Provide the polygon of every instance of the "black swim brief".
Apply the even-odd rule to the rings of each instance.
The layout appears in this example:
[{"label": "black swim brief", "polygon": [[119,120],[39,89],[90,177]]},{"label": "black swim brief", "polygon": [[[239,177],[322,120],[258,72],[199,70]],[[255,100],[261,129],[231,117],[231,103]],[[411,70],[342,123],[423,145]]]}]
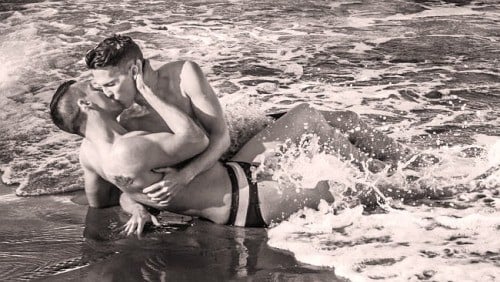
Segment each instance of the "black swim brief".
[{"label": "black swim brief", "polygon": [[231,182],[232,188],[232,196],[230,214],[228,222],[225,224],[230,225],[244,227],[267,227],[267,225],[263,219],[260,208],[258,193],[257,183],[252,181],[251,170],[251,164],[243,162],[231,162],[233,161],[225,163]]}]

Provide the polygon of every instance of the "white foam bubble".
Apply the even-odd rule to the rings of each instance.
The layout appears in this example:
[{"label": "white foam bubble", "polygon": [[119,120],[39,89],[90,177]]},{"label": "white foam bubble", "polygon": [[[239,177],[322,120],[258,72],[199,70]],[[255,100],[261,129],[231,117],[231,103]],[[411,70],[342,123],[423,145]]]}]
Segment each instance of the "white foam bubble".
[{"label": "white foam bubble", "polygon": [[426,9],[421,12],[412,14],[405,14],[407,15],[400,14],[389,16],[384,19],[389,21],[394,20],[411,20],[416,18],[435,17],[441,17],[445,15],[449,17],[456,16],[481,15],[484,15],[486,12],[482,11],[473,10],[471,6],[467,7],[451,6],[449,7],[432,7],[432,9]]},{"label": "white foam bubble", "polygon": [[33,57],[39,57],[45,43],[37,38],[37,27],[33,24],[29,24],[17,32],[6,35],[0,44],[0,60],[5,65],[10,67],[3,67],[0,71],[0,89],[7,89],[17,84],[17,82],[33,62]]},{"label": "white foam bubble", "polygon": [[[292,217],[286,222],[269,231],[269,245],[292,251],[300,261],[315,265],[335,267],[336,275],[350,279],[362,281],[374,279],[381,279],[392,281],[412,280],[419,276],[425,277],[427,275],[438,281],[446,280],[450,277],[460,277],[466,281],[477,281],[489,277],[490,281],[500,278],[500,270],[492,265],[494,261],[488,261],[487,252],[498,252],[498,243],[494,240],[497,227],[500,222],[498,210],[492,213],[481,212],[468,215],[455,210],[449,216],[450,210],[438,208],[428,210],[410,209],[403,211],[392,210],[387,214],[361,216],[361,210],[351,211],[335,215],[309,210],[304,211]],[[321,228],[329,221],[345,221],[352,217],[356,214],[352,223],[338,232]],[[477,261],[472,265],[470,261]]]},{"label": "white foam bubble", "polygon": [[490,136],[481,134],[477,134],[479,135],[476,135],[476,142],[482,146],[486,147],[487,149],[487,158],[490,166],[495,166],[499,164],[500,164],[500,137],[496,136]]},{"label": "white foam bubble", "polygon": [[[351,109],[365,116],[395,118],[393,122],[368,122],[404,141],[426,134],[426,130],[444,125],[466,125],[456,120],[462,115],[471,116],[468,125],[497,126],[494,104],[490,110],[475,110],[468,105],[454,110],[443,102],[459,99],[449,94],[467,87],[467,82],[447,89],[447,82],[460,72],[464,58],[452,58],[437,66],[428,61],[421,63],[391,63],[388,54],[377,46],[396,39],[403,40],[423,35],[412,24],[433,19],[465,22],[462,27],[478,37],[494,43],[496,39],[486,34],[476,35],[476,27],[492,35],[499,14],[493,10],[481,10],[472,5],[462,7],[440,3],[413,14],[399,14],[392,1],[383,4],[390,9],[366,10],[367,3],[344,1],[320,3],[330,10],[318,18],[307,12],[279,14],[287,5],[279,2],[270,16],[253,3],[239,6],[238,11],[228,14],[210,3],[198,3],[194,7],[179,2],[166,10],[164,1],[149,1],[144,14],[130,13],[130,18],[122,19],[103,2],[89,3],[73,8],[56,1],[27,4],[28,10],[16,12],[1,22],[0,62],[9,67],[0,69],[0,98],[2,130],[8,128],[8,135],[0,137],[13,158],[2,166],[5,181],[39,184],[30,177],[36,173],[54,177],[59,185],[82,185],[75,156],[80,141],[52,129],[43,108],[49,100],[60,79],[88,77],[82,57],[65,57],[94,45],[111,31],[132,34],[148,57],[156,57],[152,64],[156,68],[169,60],[190,59],[199,63],[211,82],[234,84],[236,91],[221,98],[227,115],[234,150],[270,121],[263,116],[266,112],[287,109],[304,101],[315,103],[318,109]],[[331,213],[331,207],[323,203],[318,210],[304,210],[270,231],[270,244],[293,252],[300,261],[318,265],[334,266],[337,274],[353,280],[385,279],[395,281],[425,279],[442,281],[451,277],[479,281],[499,278],[497,267],[486,251],[498,252],[497,236],[500,176],[498,169],[482,174],[499,163],[498,137],[471,133],[476,140],[472,145],[443,146],[425,151],[439,157],[440,163],[419,171],[398,171],[390,178],[359,174],[334,157],[317,152],[311,155],[303,150],[288,150],[299,153],[295,161],[281,161],[275,179],[304,188],[313,187],[315,180],[328,179],[337,200],[338,214]],[[365,183],[368,191],[377,188],[387,195],[386,214],[363,215],[356,198],[344,197],[343,192],[357,181]],[[436,197],[450,206],[464,206],[463,210],[448,208],[414,207],[401,201],[433,197],[445,186],[451,186],[449,197]],[[255,65],[264,66],[282,71],[279,75],[241,76],[241,70]],[[466,65],[467,73],[497,75],[495,71],[478,62]],[[464,157],[460,152],[474,146],[482,148],[485,153],[475,157]],[[432,104],[423,95],[437,88],[444,95]],[[419,196],[390,194],[389,189],[414,189]],[[267,86],[243,84],[250,79],[269,81]],[[72,35],[74,20],[83,13],[87,15]],[[399,90],[408,90],[412,99],[403,99]],[[411,184],[405,178],[410,174],[420,178]],[[467,34],[446,34],[450,37],[461,38]],[[488,92],[496,88],[496,84],[488,83]],[[61,173],[66,173],[67,182],[61,182]],[[424,73],[423,77],[412,78],[412,74]],[[31,95],[41,84],[44,88]],[[130,12],[129,5],[120,12]],[[272,94],[259,94],[258,89]],[[433,111],[439,114],[425,116]],[[216,66],[224,71],[220,75]]]},{"label": "white foam bubble", "polygon": [[[476,280],[489,275],[495,279],[499,278],[500,272],[491,267],[487,257],[489,252],[498,252],[498,245],[494,237],[500,222],[500,206],[493,204],[485,205],[473,197],[467,200],[468,209],[459,209],[422,206],[418,208],[396,205],[400,209],[394,209],[385,204],[386,213],[380,214],[362,215],[363,209],[360,205],[342,210],[335,214],[322,203],[318,210],[304,209],[269,231],[269,242],[271,246],[292,251],[298,260],[315,265],[334,267],[337,275],[360,281],[378,278],[393,281],[407,280],[420,275],[429,275],[438,280],[442,280],[455,272],[457,267],[465,265],[458,273],[467,279]],[[396,188],[405,190],[406,180],[405,174],[396,182],[398,173],[407,174],[402,170],[383,181],[376,175],[369,174],[361,177],[348,171],[339,170],[340,163],[314,162],[314,154],[322,155],[313,145],[290,155],[283,155],[283,160],[274,161],[281,165],[273,164],[274,175],[280,176],[279,170],[284,170],[286,175],[295,175],[296,185],[307,185],[305,180],[311,173],[316,181],[320,179],[330,179],[332,193],[336,195],[336,206],[347,206],[337,202],[350,200],[342,196],[345,185],[352,186],[355,180],[381,187],[379,195],[389,192],[383,186],[392,182]],[[455,187],[454,197],[472,189],[477,189],[475,178],[490,168],[487,160],[481,157],[473,158],[462,156],[463,146],[430,149],[425,152],[439,157],[441,163],[410,173],[418,175],[423,186],[418,187],[422,193],[432,197],[433,191],[445,187]],[[495,189],[500,188],[500,178],[492,179],[490,175],[489,185],[482,185]],[[499,199],[487,190],[485,195],[490,195],[489,202],[497,203]],[[477,260],[477,272],[470,272],[474,267],[468,262]],[[345,178],[341,186],[335,186],[336,180]],[[488,150],[488,154],[497,149],[495,140],[493,146]],[[492,143],[488,138],[482,137],[483,142]],[[388,204],[394,199],[385,198]],[[296,171],[293,167],[303,168]],[[289,188],[283,184],[283,189]],[[498,172],[491,175],[498,176]]]}]

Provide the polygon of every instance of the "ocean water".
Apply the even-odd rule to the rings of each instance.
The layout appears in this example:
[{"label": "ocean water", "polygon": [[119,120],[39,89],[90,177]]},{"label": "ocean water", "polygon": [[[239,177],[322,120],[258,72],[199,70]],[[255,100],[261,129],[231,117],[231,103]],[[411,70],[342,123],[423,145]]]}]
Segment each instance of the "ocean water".
[{"label": "ocean water", "polygon": [[[337,199],[335,206],[321,205],[319,210],[304,210],[268,231],[269,246],[290,251],[300,261],[308,264],[334,268],[337,275],[356,281],[386,280],[495,281],[500,280],[500,154],[500,4],[496,1],[439,0],[337,1],[141,1],[70,1],[10,1],[0,3],[0,149],[0,168],[5,183],[19,183],[16,194],[22,196],[58,193],[82,189],[82,181],[77,154],[80,140],[59,131],[48,119],[48,103],[57,86],[65,79],[88,79],[90,75],[83,62],[85,51],[113,32],[132,36],[157,67],[163,62],[181,59],[193,60],[199,63],[224,105],[234,144],[233,151],[268,121],[263,114],[283,111],[305,101],[322,110],[350,109],[357,112],[370,124],[405,144],[438,157],[440,162],[417,170],[400,170],[390,177],[360,173],[317,151],[314,142],[297,148],[288,148],[287,158],[274,159],[276,179],[304,187],[320,179],[328,180]],[[363,210],[363,205],[379,201],[378,208]]]}]

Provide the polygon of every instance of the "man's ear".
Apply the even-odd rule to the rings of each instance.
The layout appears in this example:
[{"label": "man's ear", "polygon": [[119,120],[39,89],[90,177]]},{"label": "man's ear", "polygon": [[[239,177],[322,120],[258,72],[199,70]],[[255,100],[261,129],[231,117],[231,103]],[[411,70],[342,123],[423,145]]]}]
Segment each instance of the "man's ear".
[{"label": "man's ear", "polygon": [[86,111],[90,108],[91,108],[92,104],[93,103],[89,101],[81,98],[77,100],[77,104],[80,108],[81,110]]},{"label": "man's ear", "polygon": [[135,81],[135,79],[136,79],[139,72],[139,68],[137,62],[132,62],[130,68],[130,73]]}]

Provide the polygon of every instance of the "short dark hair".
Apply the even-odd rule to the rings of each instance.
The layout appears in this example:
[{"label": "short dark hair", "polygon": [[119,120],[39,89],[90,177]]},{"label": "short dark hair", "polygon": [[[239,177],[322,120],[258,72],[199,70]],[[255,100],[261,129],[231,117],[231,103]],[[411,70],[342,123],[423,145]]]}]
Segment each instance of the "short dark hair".
[{"label": "short dark hair", "polygon": [[85,137],[81,129],[83,122],[82,123],[83,118],[79,108],[77,104],[77,99],[70,100],[67,94],[70,90],[70,86],[76,82],[75,80],[66,81],[59,86],[54,94],[50,103],[50,115],[52,120],[57,127],[66,132],[79,135]]},{"label": "short dark hair", "polygon": [[110,66],[118,66],[131,60],[143,59],[143,55],[138,45],[128,36],[124,36],[116,34],[103,40],[95,47],[87,52],[85,57],[85,61],[89,69],[93,69],[102,68]]}]

